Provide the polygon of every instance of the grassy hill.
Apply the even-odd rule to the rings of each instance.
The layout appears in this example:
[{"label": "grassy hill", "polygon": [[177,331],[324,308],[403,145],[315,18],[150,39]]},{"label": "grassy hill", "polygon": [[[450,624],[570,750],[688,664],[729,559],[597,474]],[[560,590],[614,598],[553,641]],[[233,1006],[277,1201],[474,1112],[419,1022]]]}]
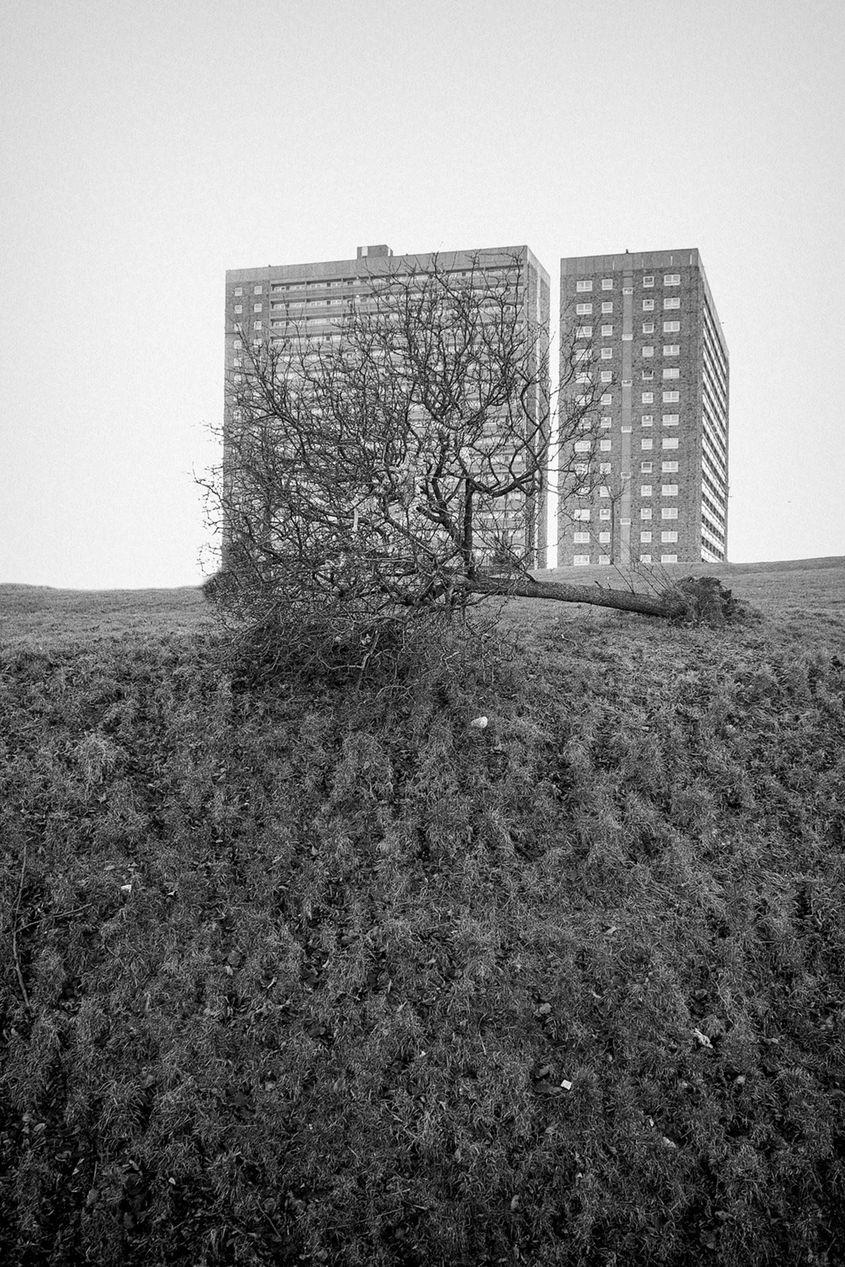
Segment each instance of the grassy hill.
[{"label": "grassy hill", "polygon": [[213,631],[197,590],[85,594],[0,586],[0,850],[3,1064],[0,1073],[0,1256],[11,1263],[524,1264],[559,1267],[694,1263],[842,1265],[845,1201],[845,560],[711,569],[763,613],[758,621],[713,632],[594,609],[517,601],[497,607],[497,629],[438,647],[390,691],[293,685],[262,695],[240,691],[218,668]]}]

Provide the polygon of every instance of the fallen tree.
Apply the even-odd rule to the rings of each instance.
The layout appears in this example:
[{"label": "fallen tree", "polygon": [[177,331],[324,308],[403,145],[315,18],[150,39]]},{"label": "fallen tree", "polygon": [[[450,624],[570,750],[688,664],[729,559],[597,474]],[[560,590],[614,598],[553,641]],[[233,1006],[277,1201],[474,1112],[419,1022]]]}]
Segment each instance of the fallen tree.
[{"label": "fallen tree", "polygon": [[381,274],[370,277],[367,304],[351,301],[330,336],[311,337],[294,312],[269,340],[244,327],[237,328],[223,435],[223,465],[206,483],[212,525],[222,536],[224,569],[208,593],[233,620],[267,630],[269,638],[293,637],[297,623],[366,640],[367,630],[435,611],[450,617],[493,596],[581,603],[675,620],[701,616],[701,606],[686,583],[674,584],[665,573],[647,578],[648,593],[625,576],[620,587],[539,580],[532,573],[544,563],[545,494],[553,429],[558,495],[575,503],[598,485],[598,388],[590,349],[573,333],[565,354],[557,408],[553,410],[548,385],[548,330],[527,316],[525,262],[521,256],[477,255],[472,268],[457,273],[433,257],[424,269],[399,272],[387,261]]}]

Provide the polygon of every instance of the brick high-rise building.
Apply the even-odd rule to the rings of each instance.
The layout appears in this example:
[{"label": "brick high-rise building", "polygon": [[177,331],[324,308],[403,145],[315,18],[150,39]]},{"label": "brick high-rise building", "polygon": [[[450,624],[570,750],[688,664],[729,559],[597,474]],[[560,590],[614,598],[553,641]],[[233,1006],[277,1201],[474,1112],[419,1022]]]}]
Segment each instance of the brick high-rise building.
[{"label": "brick high-rise building", "polygon": [[[396,255],[385,245],[358,247],[356,259],[233,270],[226,273],[226,424],[233,406],[231,386],[241,371],[243,354],[238,327],[256,344],[268,339],[277,342],[306,339],[341,341],[341,319],[352,301],[365,313],[377,279],[430,272],[436,259],[438,270],[468,280],[474,268],[495,276],[518,265],[520,276],[520,311],[525,320],[548,331],[550,311],[549,275],[526,245],[433,253]],[[547,539],[547,487],[545,479],[537,503],[514,512],[515,532],[524,558],[533,566],[546,567]],[[548,416],[549,385],[545,382],[528,405],[537,420]]]},{"label": "brick high-rise building", "polygon": [[567,352],[567,333],[574,333],[599,394],[598,428],[593,437],[574,442],[576,466],[583,472],[589,462],[591,495],[560,500],[558,518],[558,565],[727,561],[728,437],[728,351],[698,249],[678,250],[575,257],[561,259],[561,357]]}]

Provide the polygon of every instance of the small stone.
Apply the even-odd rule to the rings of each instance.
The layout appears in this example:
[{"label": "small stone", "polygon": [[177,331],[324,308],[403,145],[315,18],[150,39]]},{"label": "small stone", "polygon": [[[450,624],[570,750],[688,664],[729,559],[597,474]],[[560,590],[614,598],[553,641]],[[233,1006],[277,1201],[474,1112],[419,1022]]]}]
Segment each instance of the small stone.
[{"label": "small stone", "polygon": [[470,721],[469,726],[472,728],[482,730],[488,726],[488,718],[482,715]]}]

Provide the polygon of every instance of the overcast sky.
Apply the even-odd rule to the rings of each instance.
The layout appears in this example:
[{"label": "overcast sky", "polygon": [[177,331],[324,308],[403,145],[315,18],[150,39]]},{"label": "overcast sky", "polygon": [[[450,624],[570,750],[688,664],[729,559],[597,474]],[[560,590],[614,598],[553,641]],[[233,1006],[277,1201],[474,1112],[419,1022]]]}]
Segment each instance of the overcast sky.
[{"label": "overcast sky", "polygon": [[398,253],[527,243],[551,274],[553,313],[563,255],[699,247],[731,353],[729,555],[734,562],[845,554],[845,443],[840,379],[845,341],[843,265],[845,20],[843,0],[602,0],[276,0],[258,5],[225,0],[6,0],[0,18],[2,117],[2,336],[0,359],[0,580],[83,588],[197,584],[205,529],[193,476],[216,458],[205,426],[222,418],[225,269],[354,257],[357,244],[387,242]]}]

